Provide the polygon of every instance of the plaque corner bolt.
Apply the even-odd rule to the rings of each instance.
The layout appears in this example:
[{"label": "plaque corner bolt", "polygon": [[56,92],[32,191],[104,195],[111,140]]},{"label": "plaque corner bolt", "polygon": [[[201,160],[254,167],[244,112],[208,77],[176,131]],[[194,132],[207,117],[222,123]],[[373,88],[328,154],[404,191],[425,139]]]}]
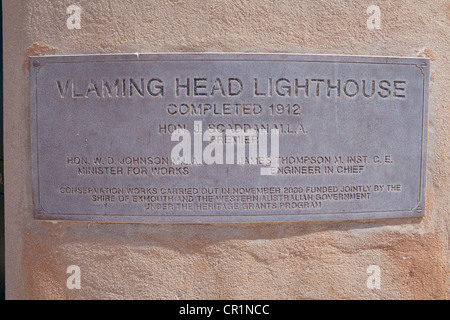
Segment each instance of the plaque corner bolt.
[{"label": "plaque corner bolt", "polygon": [[34,60],[33,62],[33,66],[36,68],[40,67],[40,61],[38,60]]},{"label": "plaque corner bolt", "polygon": [[46,212],[42,210],[40,210],[36,212],[36,217],[38,218],[42,218],[45,214]]}]

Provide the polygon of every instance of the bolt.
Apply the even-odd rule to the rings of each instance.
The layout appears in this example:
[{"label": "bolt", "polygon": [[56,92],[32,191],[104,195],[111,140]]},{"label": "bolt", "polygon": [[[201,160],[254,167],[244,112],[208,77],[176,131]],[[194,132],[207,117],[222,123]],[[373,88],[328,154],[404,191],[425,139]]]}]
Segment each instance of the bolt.
[{"label": "bolt", "polygon": [[417,213],[418,212],[422,212],[423,208],[420,206],[416,208]]},{"label": "bolt", "polygon": [[37,68],[38,67],[40,66],[40,62],[37,60],[36,59],[33,63],[33,66]]}]

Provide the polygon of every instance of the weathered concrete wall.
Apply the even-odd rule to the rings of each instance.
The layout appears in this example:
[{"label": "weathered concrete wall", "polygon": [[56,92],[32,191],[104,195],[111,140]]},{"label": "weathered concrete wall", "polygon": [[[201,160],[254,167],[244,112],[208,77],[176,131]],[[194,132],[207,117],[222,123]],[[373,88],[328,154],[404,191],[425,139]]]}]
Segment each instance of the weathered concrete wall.
[{"label": "weathered concrete wall", "polygon": [[[340,1],[198,0],[156,0],[152,1],[98,0],[61,1],[39,0],[17,1],[3,1],[4,28],[6,243],[6,294],[9,299],[123,299],[160,298],[228,299],[233,298],[310,299],[447,299],[449,295],[449,184],[450,162],[449,101],[448,42],[450,8],[447,1]],[[424,56],[431,58],[426,206],[425,218],[348,222],[237,224],[108,224],[34,221],[32,217],[30,136],[29,125],[29,74],[27,68],[27,55],[55,54],[155,52],[283,52],[399,56],[407,57]],[[81,29],[68,30],[66,8],[74,3],[82,8]],[[366,7],[375,3],[381,8],[381,30],[368,30]],[[81,289],[69,290],[66,286],[68,265],[78,265],[81,270]],[[381,272],[381,289],[367,289],[368,265],[379,265]]]}]

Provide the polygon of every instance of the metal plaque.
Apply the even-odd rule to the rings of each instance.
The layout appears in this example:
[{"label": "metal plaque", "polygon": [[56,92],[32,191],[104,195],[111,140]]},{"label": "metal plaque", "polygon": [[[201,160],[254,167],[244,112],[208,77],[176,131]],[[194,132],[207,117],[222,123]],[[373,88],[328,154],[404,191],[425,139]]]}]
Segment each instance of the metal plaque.
[{"label": "metal plaque", "polygon": [[36,219],[120,222],[234,222],[328,220],[422,216],[424,209],[429,59],[413,58],[280,54],[128,54],[124,55],[97,55],[33,57],[30,62],[31,122],[34,215]]}]

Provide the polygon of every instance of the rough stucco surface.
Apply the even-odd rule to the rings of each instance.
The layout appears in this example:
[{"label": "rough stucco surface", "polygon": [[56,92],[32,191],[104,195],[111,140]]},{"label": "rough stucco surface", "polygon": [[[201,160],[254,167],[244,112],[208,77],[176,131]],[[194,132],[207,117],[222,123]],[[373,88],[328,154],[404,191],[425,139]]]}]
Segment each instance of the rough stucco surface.
[{"label": "rough stucco surface", "polygon": [[[74,2],[42,0],[16,1],[3,1],[4,27],[5,131],[6,255],[6,293],[8,299],[238,299],[242,298],[275,299],[449,299],[449,177],[450,169],[449,98],[447,89],[450,85],[448,66],[450,4],[446,1],[376,1],[381,10],[381,30],[368,30],[366,9],[373,1],[297,1],[171,0],[140,1],[80,0],[75,3],[82,8],[81,30],[68,30],[66,8]],[[424,56],[431,58],[431,72],[429,110],[426,209],[425,218],[358,221],[250,224],[106,224],[63,222],[54,223],[35,221],[32,217],[30,140],[29,135],[29,73],[22,67],[28,55],[55,54],[175,52],[282,52],[399,56],[407,57]],[[66,286],[68,265],[78,265],[81,270],[81,290],[69,290]],[[369,290],[366,285],[368,265],[379,265],[381,270],[381,289]]]}]

